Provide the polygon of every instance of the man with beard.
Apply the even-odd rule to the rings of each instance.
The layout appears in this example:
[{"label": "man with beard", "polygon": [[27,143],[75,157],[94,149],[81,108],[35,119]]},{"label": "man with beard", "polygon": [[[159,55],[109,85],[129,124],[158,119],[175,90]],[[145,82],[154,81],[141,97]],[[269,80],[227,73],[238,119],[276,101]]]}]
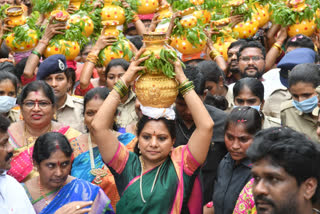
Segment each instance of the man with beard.
[{"label": "man with beard", "polygon": [[10,123],[8,119],[1,115],[0,116],[0,214],[7,214],[11,213],[18,214],[34,214],[35,212],[25,191],[23,187],[12,177],[6,174],[6,171],[10,169],[11,165],[10,164],[14,149],[8,141],[9,136],[7,132]]},{"label": "man with beard", "polygon": [[313,209],[313,204],[318,200],[319,196],[320,166],[319,168],[320,154],[320,150],[319,145],[311,141],[304,135],[289,128],[285,127],[279,128],[272,128],[260,131],[256,136],[252,145],[247,151],[247,155],[251,160],[253,164],[252,168],[252,172],[254,180],[252,188],[256,209],[258,214],[310,214],[319,212]]},{"label": "man with beard", "polygon": [[230,45],[227,52],[228,57],[227,64],[227,80],[228,84],[234,83],[235,82],[241,78],[241,77],[238,64],[238,57],[237,55],[239,50],[243,45],[247,44],[247,41],[242,39],[240,39],[236,41],[230,44]]},{"label": "man with beard", "polygon": [[251,77],[255,78],[260,79],[265,71],[265,64],[266,52],[264,47],[259,42],[255,41],[251,41],[239,48],[238,56],[239,70],[242,78],[247,77]]}]

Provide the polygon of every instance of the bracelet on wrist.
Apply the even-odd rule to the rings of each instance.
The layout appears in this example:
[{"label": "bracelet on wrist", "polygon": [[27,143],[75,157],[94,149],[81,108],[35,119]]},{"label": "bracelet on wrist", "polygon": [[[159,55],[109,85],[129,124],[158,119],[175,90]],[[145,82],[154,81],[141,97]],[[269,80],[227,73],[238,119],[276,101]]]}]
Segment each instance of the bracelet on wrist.
[{"label": "bracelet on wrist", "polygon": [[41,58],[41,54],[36,50],[35,49],[31,51],[31,53],[36,55],[40,58],[39,59]]},{"label": "bracelet on wrist", "polygon": [[121,99],[127,95],[129,91],[129,89],[121,79],[119,79],[116,83],[113,88],[120,96]]},{"label": "bracelet on wrist", "polygon": [[221,56],[220,52],[214,49],[215,50],[210,51],[209,55],[212,60],[215,60],[217,56]]},{"label": "bracelet on wrist", "polygon": [[98,56],[96,54],[90,53],[89,53],[86,59],[87,62],[90,62],[94,64],[95,66],[98,62]]},{"label": "bracelet on wrist", "polygon": [[184,83],[180,85],[178,89],[179,89],[179,91],[183,97],[186,95],[187,95],[187,93],[194,89],[194,85],[192,81],[185,81]]},{"label": "bracelet on wrist", "polygon": [[274,43],[272,47],[276,47],[274,48],[278,49],[279,55],[282,53],[282,49],[280,45],[276,43]]}]

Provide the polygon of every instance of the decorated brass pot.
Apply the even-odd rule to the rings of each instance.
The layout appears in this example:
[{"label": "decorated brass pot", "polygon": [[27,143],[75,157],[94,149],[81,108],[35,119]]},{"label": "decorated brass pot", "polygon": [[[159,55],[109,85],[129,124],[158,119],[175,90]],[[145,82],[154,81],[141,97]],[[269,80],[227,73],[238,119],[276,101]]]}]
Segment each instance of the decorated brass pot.
[{"label": "decorated brass pot", "polygon": [[[146,106],[158,108],[168,108],[174,103],[176,98],[178,94],[178,84],[174,78],[170,78],[163,74],[163,71],[155,70],[147,70],[145,74],[141,75],[135,84],[135,92],[139,100],[143,106]],[[153,53],[158,59],[160,57],[160,53],[162,49],[167,49],[167,46],[165,42],[165,34],[153,33],[149,34],[144,34],[144,41],[146,45],[146,50],[145,54]]]},{"label": "decorated brass pot", "polygon": [[159,0],[137,0],[138,2],[138,14],[148,14],[155,13],[159,5]]},{"label": "decorated brass pot", "polygon": [[112,4],[113,0],[105,0],[104,2],[104,6],[101,12],[101,20],[104,21],[108,21],[110,20],[115,21],[115,20],[119,22],[119,25],[123,25],[125,21],[125,12],[123,8],[119,6]]},{"label": "decorated brass pot", "polygon": [[9,25],[13,26],[13,27],[22,25],[26,24],[27,19],[26,18],[23,14],[24,12],[22,6],[14,5],[16,6],[11,6],[7,8],[5,12],[9,19],[10,20],[6,23]]},{"label": "decorated brass pot", "polygon": [[122,58],[128,61],[130,60],[129,55],[124,53],[126,52],[130,52],[131,50],[130,44],[129,44],[128,40],[118,38],[119,34],[119,31],[117,30],[117,26],[120,22],[112,20],[114,21],[103,21],[102,23],[105,27],[105,35],[108,36],[113,36],[117,38],[119,43],[116,47],[112,46],[108,46],[103,49],[100,53],[99,56],[105,67],[106,66],[107,66],[111,60],[118,58]]}]

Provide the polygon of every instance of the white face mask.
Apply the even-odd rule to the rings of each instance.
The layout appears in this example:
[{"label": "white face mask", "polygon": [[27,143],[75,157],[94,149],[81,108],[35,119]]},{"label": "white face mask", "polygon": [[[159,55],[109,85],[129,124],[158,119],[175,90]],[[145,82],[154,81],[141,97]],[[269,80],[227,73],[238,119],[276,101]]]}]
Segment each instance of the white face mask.
[{"label": "white face mask", "polygon": [[13,108],[16,104],[16,98],[8,96],[0,96],[0,113],[5,113],[9,112],[11,108]]}]

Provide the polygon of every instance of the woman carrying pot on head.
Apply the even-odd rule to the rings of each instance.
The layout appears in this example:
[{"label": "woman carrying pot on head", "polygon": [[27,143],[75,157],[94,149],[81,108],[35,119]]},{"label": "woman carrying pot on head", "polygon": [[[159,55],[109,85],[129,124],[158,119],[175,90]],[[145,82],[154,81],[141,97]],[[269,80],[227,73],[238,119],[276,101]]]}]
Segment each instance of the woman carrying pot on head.
[{"label": "woman carrying pot on head", "polygon": [[[209,148],[214,124],[212,120],[200,99],[193,89],[193,83],[188,81],[183,72],[180,62],[174,62],[176,80],[183,86],[188,85],[188,89],[183,91],[182,93],[195,122],[196,128],[191,137],[187,145],[176,148],[173,148],[175,137],[175,121],[164,117],[156,119],[144,115],[139,121],[137,125],[137,132],[138,142],[134,152],[129,152],[127,148],[118,142],[111,129],[113,118],[121,99],[120,94],[124,97],[125,93],[119,93],[119,89],[128,93],[128,86],[138,77],[138,72],[146,67],[138,65],[149,57],[144,57],[140,59],[132,61],[127,71],[118,82],[102,105],[95,117],[92,123],[92,131],[95,141],[99,148],[102,158],[111,170],[115,178],[118,191],[121,197],[117,205],[117,213],[179,213],[183,212],[198,213],[202,211],[201,192],[199,184],[196,180],[200,167],[204,162]],[[142,48],[135,58],[139,58],[144,50]],[[105,117],[105,121],[100,119]]]},{"label": "woman carrying pot on head", "polygon": [[[91,89],[95,86],[91,83],[91,79],[96,63],[97,65],[98,54],[107,46],[112,44],[117,41],[114,37],[108,37],[104,35],[103,31],[98,40],[88,55],[87,59],[81,72],[80,80],[80,84],[76,87],[75,94],[83,96]],[[136,96],[134,92],[130,89],[127,95],[121,99],[121,103],[118,107],[118,111],[116,117],[116,123],[119,128],[120,132],[124,133],[127,126],[138,121],[138,117],[135,111],[135,102]],[[105,86],[111,90],[116,83],[127,70],[129,66],[129,62],[124,59],[112,59],[108,64],[105,70],[105,80],[106,78]]]},{"label": "woman carrying pot on head", "polygon": [[[56,132],[48,132],[37,139],[34,147],[34,151],[32,157],[35,167],[39,170],[39,175],[29,180],[23,184],[36,212],[41,214],[54,213],[61,207],[60,213],[87,213],[87,212],[99,214],[105,213],[107,214],[114,213],[110,204],[110,201],[101,188],[86,181],[70,176],[72,149],[66,137],[60,133]],[[86,201],[89,203],[82,203],[82,201]],[[91,205],[90,208],[86,206]]]},{"label": "woman carrying pot on head", "polygon": [[8,172],[8,174],[16,178],[20,182],[25,181],[37,175],[37,172],[34,170],[32,160],[32,154],[35,140],[41,135],[47,132],[54,131],[64,134],[69,140],[74,151],[74,157],[83,152],[82,151],[82,146],[76,141],[73,140],[82,133],[69,127],[53,121],[53,119],[56,107],[56,103],[54,93],[51,87],[43,81],[35,81],[26,85],[22,90],[19,97],[18,102],[21,108],[21,113],[23,120],[11,124],[8,131],[10,137],[9,140],[10,144],[15,148],[14,155],[11,163],[12,167]]}]

